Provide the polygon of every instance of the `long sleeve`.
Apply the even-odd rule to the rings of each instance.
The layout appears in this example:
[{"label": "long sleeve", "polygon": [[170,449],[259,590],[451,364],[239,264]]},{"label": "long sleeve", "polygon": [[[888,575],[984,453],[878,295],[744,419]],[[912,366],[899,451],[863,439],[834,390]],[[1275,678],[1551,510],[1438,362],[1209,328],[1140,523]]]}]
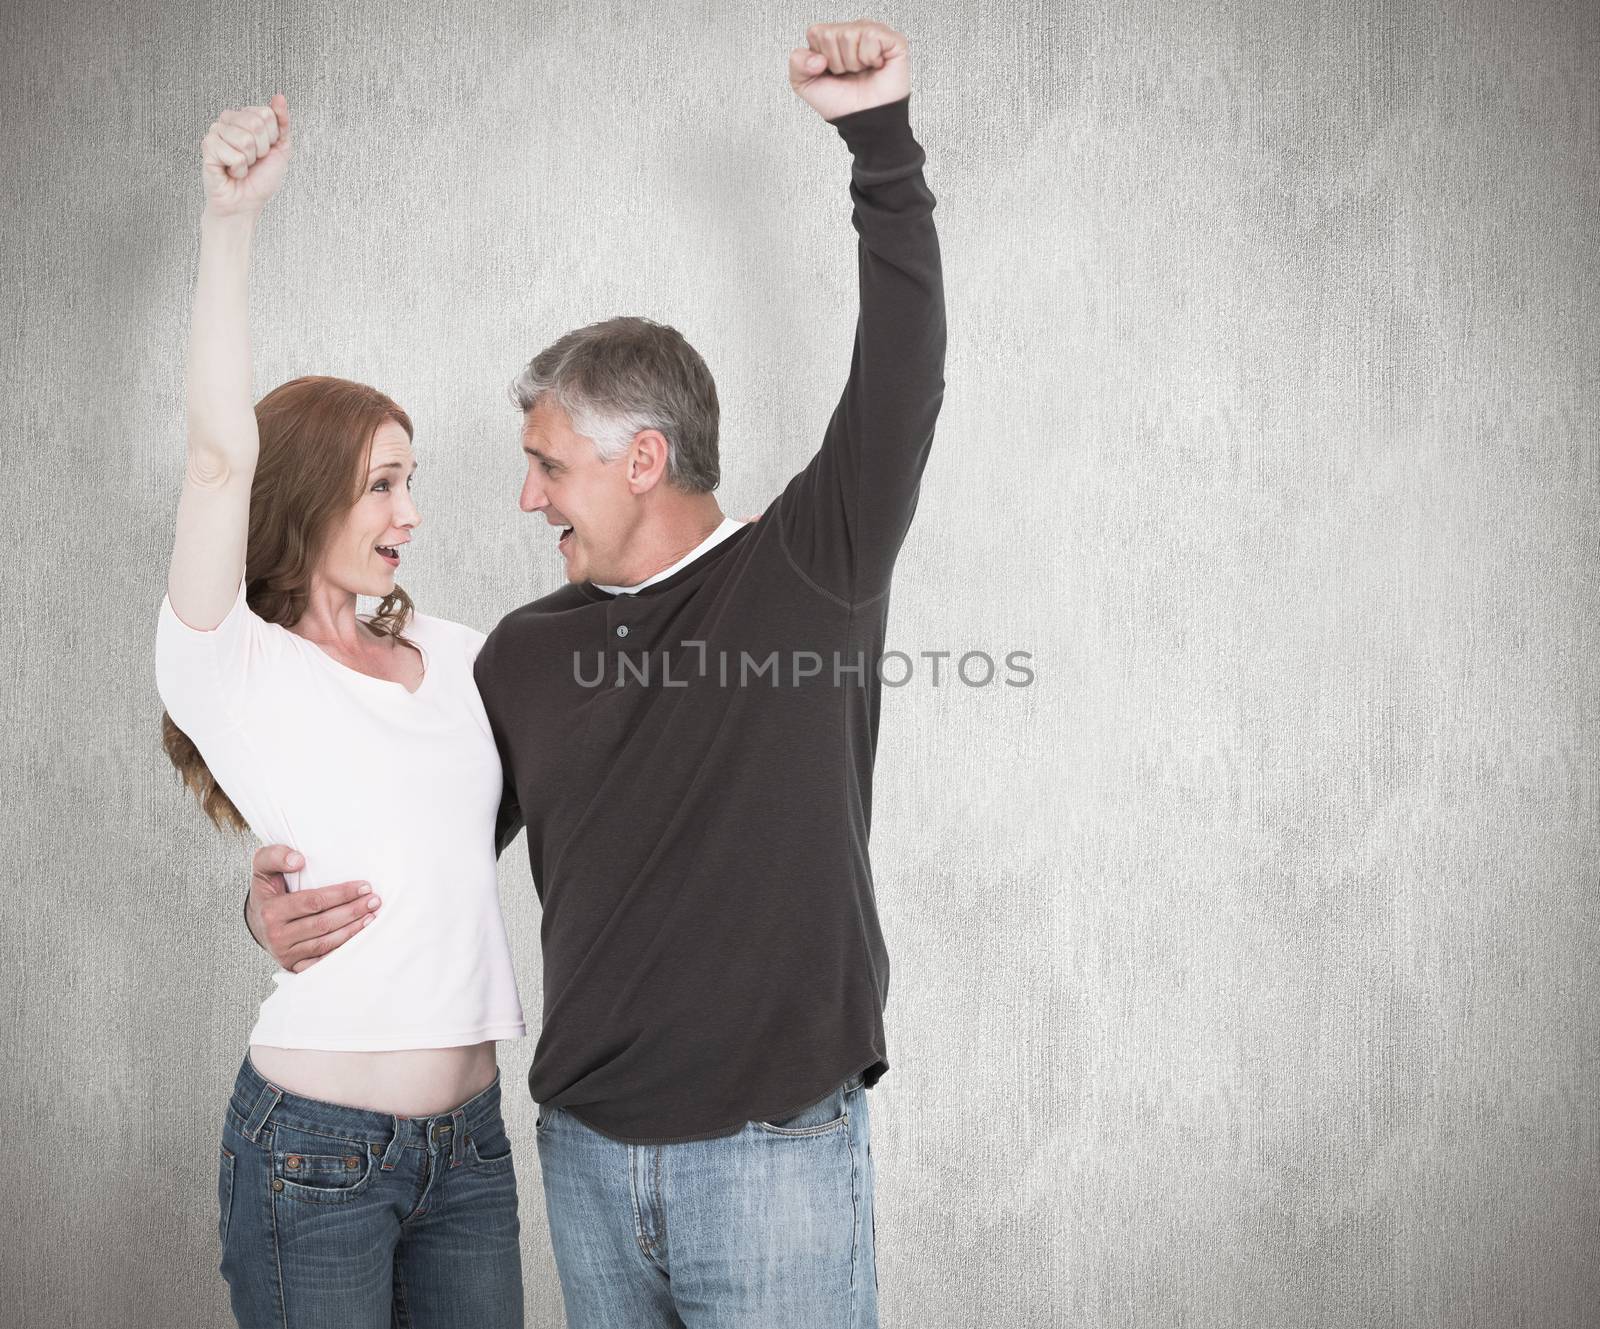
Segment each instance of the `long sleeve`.
[{"label": "long sleeve", "polygon": [[943,395],[946,328],[940,252],[932,215],[936,202],[922,174],[925,155],[909,127],[909,97],[832,121],[852,153],[852,223],[858,235],[860,306],[849,376],[817,454],[791,481],[773,507],[790,561],[821,590],[852,605],[869,601],[885,592],[915,509]]}]

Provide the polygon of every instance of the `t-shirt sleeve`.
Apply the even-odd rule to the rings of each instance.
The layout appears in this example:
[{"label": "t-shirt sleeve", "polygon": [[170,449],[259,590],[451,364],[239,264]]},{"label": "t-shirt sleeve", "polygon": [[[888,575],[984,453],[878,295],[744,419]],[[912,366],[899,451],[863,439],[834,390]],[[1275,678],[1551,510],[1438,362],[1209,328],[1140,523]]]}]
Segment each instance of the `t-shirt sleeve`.
[{"label": "t-shirt sleeve", "polygon": [[205,734],[238,726],[253,682],[258,678],[275,647],[272,637],[275,630],[246,604],[245,582],[242,576],[236,597],[225,618],[210,631],[193,628],[178,617],[168,596],[164,596],[159,613],[155,649],[157,692],[174,723],[195,741]]}]

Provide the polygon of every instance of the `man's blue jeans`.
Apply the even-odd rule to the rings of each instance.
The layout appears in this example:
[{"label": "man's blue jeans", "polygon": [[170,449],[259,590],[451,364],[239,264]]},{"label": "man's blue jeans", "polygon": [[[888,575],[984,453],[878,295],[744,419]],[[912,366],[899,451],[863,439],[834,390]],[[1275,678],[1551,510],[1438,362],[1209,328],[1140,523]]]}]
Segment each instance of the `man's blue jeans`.
[{"label": "man's blue jeans", "polygon": [[570,1329],[876,1329],[877,1317],[872,1165],[866,1091],[858,1073],[802,1113],[774,1122],[751,1122],[732,1136],[663,1145],[627,1145],[597,1133],[561,1108],[544,1108],[536,1132],[550,1231]]},{"label": "man's blue jeans", "polygon": [[474,1329],[521,1329],[523,1294],[515,1172],[500,1109],[500,1079],[449,1113],[410,1118],[338,1105],[287,1093],[268,1082],[245,1056],[223,1122],[218,1181],[221,1270],[229,1285],[233,1314],[239,1326],[281,1329],[430,1329],[470,1325]]}]

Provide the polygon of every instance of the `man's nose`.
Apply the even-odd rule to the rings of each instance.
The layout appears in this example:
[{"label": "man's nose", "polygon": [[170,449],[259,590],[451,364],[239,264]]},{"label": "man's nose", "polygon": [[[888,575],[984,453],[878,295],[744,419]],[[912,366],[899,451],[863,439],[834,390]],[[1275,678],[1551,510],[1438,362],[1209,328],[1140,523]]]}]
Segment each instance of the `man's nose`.
[{"label": "man's nose", "polygon": [[529,513],[535,512],[547,505],[548,500],[541,486],[534,475],[530,474],[526,480],[522,489],[520,499],[520,506],[523,511]]}]

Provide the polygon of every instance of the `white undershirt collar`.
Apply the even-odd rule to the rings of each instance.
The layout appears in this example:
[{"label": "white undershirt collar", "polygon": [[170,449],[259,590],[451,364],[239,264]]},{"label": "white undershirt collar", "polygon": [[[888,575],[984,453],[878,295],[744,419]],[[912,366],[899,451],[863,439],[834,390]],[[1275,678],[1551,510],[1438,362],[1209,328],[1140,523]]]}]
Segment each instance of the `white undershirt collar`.
[{"label": "white undershirt collar", "polygon": [[635,585],[629,586],[619,586],[591,583],[597,589],[616,595],[631,595],[674,574],[706,553],[746,524],[738,519],[725,516],[721,524],[708,537],[676,563]]}]

